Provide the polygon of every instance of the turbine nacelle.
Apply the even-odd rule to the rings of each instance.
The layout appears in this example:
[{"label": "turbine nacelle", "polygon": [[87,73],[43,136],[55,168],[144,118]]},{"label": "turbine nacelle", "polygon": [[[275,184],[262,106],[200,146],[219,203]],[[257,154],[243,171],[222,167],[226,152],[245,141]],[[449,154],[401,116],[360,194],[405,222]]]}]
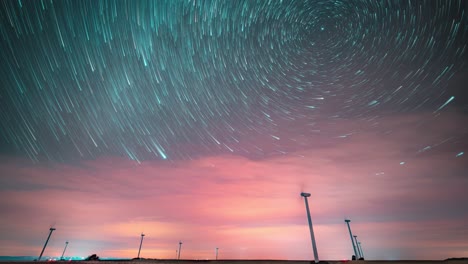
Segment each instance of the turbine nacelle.
[{"label": "turbine nacelle", "polygon": [[301,196],[304,197],[309,197],[312,195],[309,193],[301,192]]}]

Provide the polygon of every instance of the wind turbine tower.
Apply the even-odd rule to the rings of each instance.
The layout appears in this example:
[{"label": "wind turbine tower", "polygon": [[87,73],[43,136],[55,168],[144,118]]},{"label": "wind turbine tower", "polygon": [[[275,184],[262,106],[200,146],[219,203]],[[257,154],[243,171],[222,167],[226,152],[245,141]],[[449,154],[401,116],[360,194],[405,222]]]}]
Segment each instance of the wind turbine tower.
[{"label": "wind turbine tower", "polygon": [[60,260],[63,260],[63,257],[66,250],[69,242],[67,240],[65,243],[65,246],[62,254]]},{"label": "wind turbine tower", "polygon": [[141,234],[141,239],[139,249],[137,258],[139,259],[140,257],[140,253],[142,245],[143,239],[145,235],[142,233]]},{"label": "wind turbine tower", "polygon": [[353,236],[355,240],[355,244],[357,248],[357,250],[358,256],[357,254],[356,259],[360,259],[361,257],[361,256],[358,245],[357,235],[353,235]]},{"label": "wind turbine tower", "polygon": [[307,214],[310,232],[312,244],[314,255],[315,263],[319,263],[319,259],[316,244],[314,235],[312,222],[307,198],[311,196],[311,195],[312,194],[308,193],[301,192],[301,196],[304,197],[306,210]]},{"label": "wind turbine tower", "polygon": [[57,229],[51,227],[49,230],[50,230],[50,232],[47,239],[41,252],[39,258],[38,256],[38,260],[39,262],[41,258],[43,254],[43,252],[44,252],[50,238],[53,231]]},{"label": "wind turbine tower", "polygon": [[180,259],[180,255],[182,242],[180,240],[179,242],[179,246],[178,255],[178,259],[177,257],[178,261]]},{"label": "wind turbine tower", "polygon": [[353,237],[350,226],[350,224],[349,224],[351,220],[347,219],[343,220],[347,223],[347,225],[349,232],[352,243],[353,248],[354,252],[354,255],[357,257],[358,256],[356,248]]},{"label": "wind turbine tower", "polygon": [[361,242],[358,242],[358,247],[360,250],[360,254],[363,259],[364,257],[362,249]]},{"label": "wind turbine tower", "polygon": [[216,251],[216,255],[215,259],[218,260],[218,249],[219,249],[217,246]]}]

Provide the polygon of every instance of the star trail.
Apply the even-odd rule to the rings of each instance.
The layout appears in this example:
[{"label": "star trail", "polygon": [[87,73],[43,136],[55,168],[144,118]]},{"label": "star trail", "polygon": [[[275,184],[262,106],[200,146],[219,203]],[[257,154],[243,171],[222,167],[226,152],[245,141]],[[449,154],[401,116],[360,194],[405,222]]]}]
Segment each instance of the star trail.
[{"label": "star trail", "polygon": [[[466,1],[456,1],[176,1],[17,1],[7,0],[0,3],[0,121],[0,136],[2,152],[26,157],[34,161],[53,161],[66,162],[110,155],[125,157],[136,161],[193,159],[201,155],[231,153],[253,158],[288,152],[288,146],[321,130],[320,123],[340,118],[360,118],[369,120],[387,113],[407,113],[422,110],[438,113],[460,99],[447,88],[447,83],[466,67],[468,35]],[[290,127],[301,127],[290,136],[280,136]]]},{"label": "star trail", "polygon": [[182,259],[214,259],[214,248],[220,248],[220,259],[265,259],[312,260],[313,254],[302,192],[310,193],[310,209],[320,260],[348,260],[354,253],[344,218],[352,219],[352,230],[360,239],[368,260],[422,259],[443,259],[468,256],[468,195],[468,89],[468,0],[50,0],[0,0],[0,216],[0,256],[39,256],[50,227],[56,227],[43,256],[61,257],[65,241],[70,242],[65,258],[96,255],[122,259],[136,258],[142,232],[145,236],[142,258],[173,259],[179,241],[183,241]]}]

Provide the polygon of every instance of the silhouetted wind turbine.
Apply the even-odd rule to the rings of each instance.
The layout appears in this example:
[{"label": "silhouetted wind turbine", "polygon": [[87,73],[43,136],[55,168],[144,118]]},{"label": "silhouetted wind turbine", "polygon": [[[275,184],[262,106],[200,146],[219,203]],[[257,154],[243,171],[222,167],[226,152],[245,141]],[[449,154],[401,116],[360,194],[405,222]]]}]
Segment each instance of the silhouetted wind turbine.
[{"label": "silhouetted wind turbine", "polygon": [[355,244],[357,248],[357,254],[356,258],[358,259],[361,258],[359,249],[358,244],[357,235],[353,235],[353,236],[355,240]]},{"label": "silhouetted wind turbine", "polygon": [[140,253],[142,245],[143,239],[145,235],[142,233],[141,234],[141,239],[139,249],[137,258],[139,259],[140,257]]},{"label": "silhouetted wind turbine", "polygon": [[315,263],[319,263],[319,259],[316,244],[313,229],[308,202],[308,199],[306,199],[312,195],[309,193],[301,192],[301,196],[304,197],[306,210],[307,214],[310,232],[312,243],[313,251],[314,255]]},{"label": "silhouetted wind turbine", "polygon": [[63,260],[63,257],[66,250],[69,242],[67,240],[65,243],[65,246],[62,254],[60,260]]},{"label": "silhouetted wind turbine", "polygon": [[178,259],[177,257],[178,261],[180,259],[180,255],[182,242],[180,240],[179,242],[179,246],[178,255]]},{"label": "silhouetted wind turbine", "polygon": [[358,247],[360,250],[360,254],[363,259],[364,259],[364,257],[362,249],[361,242],[358,242]]},{"label": "silhouetted wind turbine", "polygon": [[358,256],[355,244],[354,242],[352,233],[350,228],[350,224],[349,224],[351,220],[347,219],[343,220],[347,223],[347,225],[349,232],[352,243],[353,248],[355,256],[357,257]]},{"label": "silhouetted wind turbine", "polygon": [[50,230],[50,232],[47,239],[41,252],[39,258],[38,256],[38,260],[39,262],[47,245],[53,231],[56,230],[56,229],[52,227],[48,230]]}]

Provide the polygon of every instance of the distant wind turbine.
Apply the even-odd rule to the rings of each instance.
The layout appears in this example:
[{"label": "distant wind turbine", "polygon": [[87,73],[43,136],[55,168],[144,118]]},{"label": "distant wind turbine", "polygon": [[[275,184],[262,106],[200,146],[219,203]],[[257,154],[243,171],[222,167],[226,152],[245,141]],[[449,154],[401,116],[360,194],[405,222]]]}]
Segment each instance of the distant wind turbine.
[{"label": "distant wind turbine", "polygon": [[177,257],[178,261],[180,259],[180,255],[182,242],[180,240],[179,242],[179,246],[178,255],[178,259]]},{"label": "distant wind turbine", "polygon": [[139,249],[137,258],[139,259],[140,257],[140,253],[142,245],[143,239],[145,235],[142,233],[141,234],[141,239]]},{"label": "distant wind turbine", "polygon": [[362,249],[361,242],[358,242],[358,247],[360,250],[360,254],[363,259],[364,259],[364,255]]},{"label": "distant wind turbine", "polygon": [[69,242],[67,240],[65,243],[65,246],[62,254],[60,260],[63,260],[63,257],[66,250]]},{"label": "distant wind turbine", "polygon": [[362,258],[361,257],[358,245],[357,235],[353,235],[353,236],[355,240],[355,244],[357,248],[357,253],[356,258],[358,259]]}]

